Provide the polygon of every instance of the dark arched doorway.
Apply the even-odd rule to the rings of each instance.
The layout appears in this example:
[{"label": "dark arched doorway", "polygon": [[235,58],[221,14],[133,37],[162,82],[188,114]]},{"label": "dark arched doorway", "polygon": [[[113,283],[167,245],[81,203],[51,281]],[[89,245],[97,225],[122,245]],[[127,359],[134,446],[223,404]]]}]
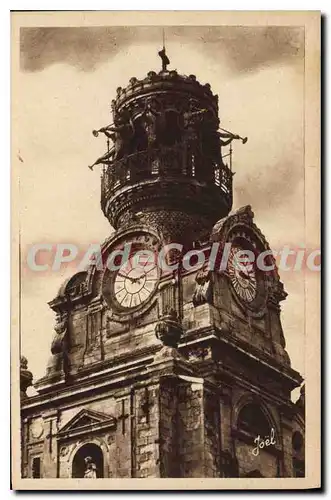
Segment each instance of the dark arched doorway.
[{"label": "dark arched doorway", "polygon": [[86,458],[91,457],[90,463],[95,464],[96,476],[98,478],[104,478],[104,465],[103,454],[101,448],[97,445],[93,443],[87,443],[80,448],[76,453],[73,460],[72,467],[72,478],[83,478],[86,470]]}]

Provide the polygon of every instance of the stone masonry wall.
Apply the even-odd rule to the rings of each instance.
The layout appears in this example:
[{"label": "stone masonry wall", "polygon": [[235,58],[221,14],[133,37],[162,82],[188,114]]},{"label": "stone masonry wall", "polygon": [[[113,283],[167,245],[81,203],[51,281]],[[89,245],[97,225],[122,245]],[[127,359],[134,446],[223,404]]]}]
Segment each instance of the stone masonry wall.
[{"label": "stone masonry wall", "polygon": [[203,393],[203,384],[192,382],[182,382],[178,389],[178,424],[180,439],[178,443],[178,459],[180,467],[180,477],[204,477],[204,416]]},{"label": "stone masonry wall", "polygon": [[213,393],[205,391],[204,402],[204,438],[205,472],[205,477],[220,477],[220,443],[219,404],[217,395]]},{"label": "stone masonry wall", "polygon": [[261,449],[257,457],[252,454],[252,446],[248,445],[240,440],[236,440],[236,455],[238,460],[239,468],[239,477],[243,477],[253,471],[257,470],[265,477],[273,478],[277,477],[278,467],[278,461],[276,456],[269,452]]},{"label": "stone masonry wall", "polygon": [[177,379],[170,378],[166,378],[161,381],[160,388],[160,396],[159,400],[160,408],[160,473],[161,477],[180,477],[178,459],[178,446],[180,429],[178,427],[177,410],[179,402],[178,399],[178,383]]},{"label": "stone masonry wall", "polygon": [[142,478],[151,477],[159,477],[159,447],[158,443],[159,433],[159,385],[153,385],[140,388],[135,390],[134,401],[134,428],[132,429],[133,435],[135,464],[134,462],[134,476]]}]

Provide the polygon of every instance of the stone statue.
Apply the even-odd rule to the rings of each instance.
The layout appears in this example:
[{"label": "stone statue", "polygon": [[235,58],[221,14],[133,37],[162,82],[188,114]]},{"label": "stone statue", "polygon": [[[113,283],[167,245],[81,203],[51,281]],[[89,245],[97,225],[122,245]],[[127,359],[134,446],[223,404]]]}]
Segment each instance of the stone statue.
[{"label": "stone statue", "polygon": [[85,467],[84,478],[92,479],[96,479],[97,477],[97,475],[96,470],[97,472],[96,464],[93,462],[92,457],[88,456],[84,458],[85,463]]},{"label": "stone statue", "polygon": [[25,356],[21,356],[20,361],[20,369],[22,370],[26,370],[28,367],[28,362],[26,357]]},{"label": "stone statue", "polygon": [[148,99],[145,104],[145,108],[141,116],[147,136],[148,146],[153,147],[157,140],[157,131],[162,129],[162,127],[164,124],[164,112],[156,110],[155,101]]},{"label": "stone statue", "polygon": [[21,355],[20,362],[20,390],[21,398],[23,399],[27,397],[26,391],[28,387],[32,386],[33,377],[32,373],[28,370],[28,362],[26,357],[22,356]]},{"label": "stone statue", "polygon": [[207,109],[199,109],[197,108],[193,99],[189,99],[189,100],[184,106],[182,111],[183,121],[183,126],[184,138],[191,143],[193,143],[198,140],[198,125],[201,119],[208,111]]},{"label": "stone statue", "polygon": [[239,136],[231,133],[216,131],[218,130],[212,130],[207,134],[208,139],[206,140],[205,145],[203,152],[205,157],[207,157],[216,162],[222,157],[222,148],[227,146],[232,143],[233,140],[241,138]]},{"label": "stone statue", "polygon": [[166,50],[164,46],[162,50],[158,52],[158,54],[160,57],[162,61],[162,72],[166,72],[167,71],[167,67],[170,63],[170,61],[167,55],[166,54]]},{"label": "stone statue", "polygon": [[56,322],[54,327],[55,333],[51,346],[51,350],[52,354],[55,358],[55,367],[57,371],[63,372],[66,377],[69,373],[69,355],[68,357],[69,349],[68,326],[68,313],[65,312],[57,315]]},{"label": "stone statue", "polygon": [[99,164],[104,164],[111,163],[114,159],[115,153],[115,149],[113,146],[113,148],[101,157],[96,160],[91,166],[88,167],[92,170],[93,170],[93,167]]},{"label": "stone statue", "polygon": [[200,157],[201,149],[201,130],[202,132],[201,118],[209,111],[206,109],[198,109],[194,100],[191,97],[184,105],[182,109],[182,122],[181,126],[184,145],[184,160],[183,158],[185,173],[187,169],[193,173],[196,167],[197,158]]},{"label": "stone statue", "polygon": [[[183,138],[186,145],[185,154],[189,152],[196,152],[200,151],[201,145],[201,139],[200,134],[201,130],[201,120],[208,111],[207,109],[198,109],[193,99],[189,99],[184,105],[182,112],[182,128]],[[190,156],[185,160],[185,164],[191,164]]]},{"label": "stone statue", "polygon": [[197,274],[195,279],[196,283],[196,287],[192,299],[194,307],[196,307],[202,304],[210,302],[212,298],[211,289],[210,276],[210,272],[204,268],[199,270]]},{"label": "stone statue", "polygon": [[[227,146],[228,145],[235,139],[240,139],[240,136],[235,134],[227,133],[217,132],[220,142],[220,146],[223,147]],[[223,141],[222,139],[227,139]]]},{"label": "stone statue", "polygon": [[128,114],[123,114],[123,116],[119,118],[115,118],[114,127],[109,126],[103,129],[102,130],[104,134],[114,142],[114,155],[115,161],[119,159],[129,152],[129,142],[132,138],[134,134],[134,125],[131,116]]},{"label": "stone statue", "polygon": [[129,154],[129,144],[134,135],[135,130],[132,118],[129,112],[123,112],[121,117],[115,117],[114,124],[93,131],[93,135],[97,137],[99,133],[105,134],[107,138],[111,139],[115,146],[108,152],[97,160],[93,165],[89,166],[91,170],[95,165],[109,163],[114,160],[118,160],[122,158],[127,154]]}]

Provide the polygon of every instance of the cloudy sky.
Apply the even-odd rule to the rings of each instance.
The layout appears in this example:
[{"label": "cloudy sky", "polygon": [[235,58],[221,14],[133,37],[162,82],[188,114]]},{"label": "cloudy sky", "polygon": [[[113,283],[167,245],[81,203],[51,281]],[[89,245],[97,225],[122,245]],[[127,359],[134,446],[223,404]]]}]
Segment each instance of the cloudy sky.
[{"label": "cloudy sky", "polygon": [[[100,177],[97,168],[93,173],[87,168],[105,149],[104,141],[93,137],[91,131],[110,122],[110,103],[118,86],[126,86],[130,77],[144,77],[149,70],[160,70],[160,62],[157,53],[162,43],[162,29],[158,27],[87,27],[83,28],[21,28],[19,91],[15,97],[19,111],[18,129],[20,164],[20,200],[23,258],[33,243],[74,243],[83,248],[90,243],[102,242],[113,231],[100,209]],[[258,224],[274,249],[278,249],[285,245],[311,247],[313,243],[304,239],[303,114],[304,52],[304,34],[301,28],[275,27],[165,27],[170,66],[183,74],[196,74],[201,83],[209,82],[219,97],[219,113],[222,126],[250,139],[245,146],[238,142],[234,147],[234,208],[251,203]],[[63,268],[61,272],[33,273],[23,263],[22,351],[27,357],[36,380],[44,374],[53,333],[54,315],[47,304],[56,294],[61,283],[74,272],[72,267]],[[298,271],[280,273],[289,296],[283,305],[282,321],[292,366],[304,375],[304,274]]]}]

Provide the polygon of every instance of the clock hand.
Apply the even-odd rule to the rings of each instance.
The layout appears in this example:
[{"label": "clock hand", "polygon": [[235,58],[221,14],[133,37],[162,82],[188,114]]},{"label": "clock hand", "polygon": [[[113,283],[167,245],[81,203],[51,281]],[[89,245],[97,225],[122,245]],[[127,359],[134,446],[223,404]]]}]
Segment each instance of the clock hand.
[{"label": "clock hand", "polygon": [[118,272],[118,275],[124,278],[125,279],[129,279],[132,283],[136,283],[135,282],[134,280],[136,279],[129,277],[131,276],[120,274],[122,273]]},{"label": "clock hand", "polygon": [[140,284],[140,279],[144,278],[145,276],[146,278],[146,274],[148,274],[143,272],[140,276],[132,278],[131,279],[133,283],[137,283]]},{"label": "clock hand", "polygon": [[138,283],[138,284],[140,283],[140,279],[143,278],[144,274],[141,275],[137,277],[133,278],[134,282],[134,283]]}]

